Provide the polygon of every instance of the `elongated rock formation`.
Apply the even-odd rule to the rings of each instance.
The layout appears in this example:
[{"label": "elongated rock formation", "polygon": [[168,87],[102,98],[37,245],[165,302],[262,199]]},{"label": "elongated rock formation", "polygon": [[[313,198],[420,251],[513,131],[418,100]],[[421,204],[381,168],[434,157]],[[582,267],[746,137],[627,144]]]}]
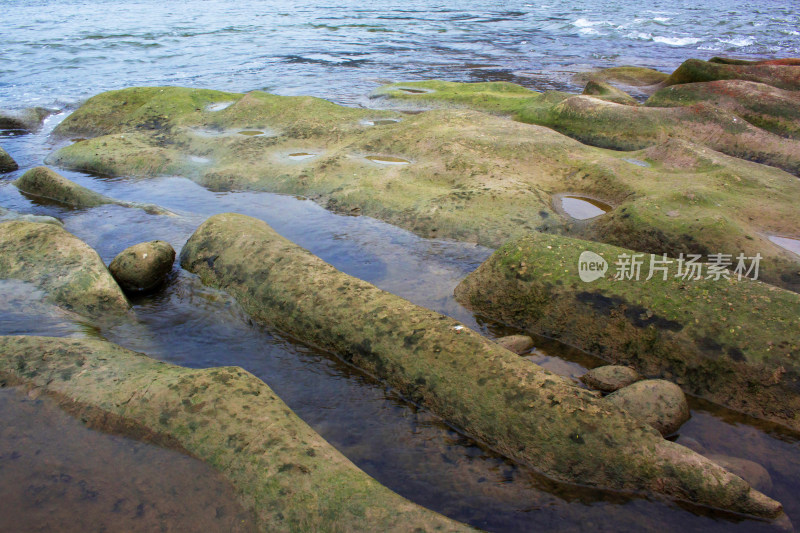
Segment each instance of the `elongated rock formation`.
[{"label": "elongated rock formation", "polygon": [[104,341],[37,337],[0,337],[0,382],[40,387],[55,397],[65,409],[96,428],[116,432],[186,452],[216,467],[232,482],[242,504],[253,511],[261,531],[467,531],[471,529],[417,505],[392,492],[361,471],[293,413],[267,385],[239,367],[222,367],[197,370],[168,365]]},{"label": "elongated rock formation", "polygon": [[109,315],[119,316],[129,310],[129,304],[124,294],[111,275],[97,252],[84,242],[56,224],[21,221],[0,222],[0,279],[16,279],[33,283],[46,292],[50,301],[64,308],[86,316],[100,318]]},{"label": "elongated rock formation", "polygon": [[139,208],[150,214],[163,215],[173,214],[168,211],[153,204],[143,204],[119,201],[81,186],[71,181],[52,170],[46,167],[41,166],[29,170],[13,183],[21,192],[34,196],[50,200],[77,208],[88,208],[111,204],[132,208]]},{"label": "elongated rock formation", "polygon": [[[651,254],[639,254],[640,276],[636,280],[626,265],[632,265],[635,252],[622,248],[560,236],[532,233],[504,245],[456,288],[456,298],[464,305],[481,314],[537,334],[553,337],[616,363],[630,365],[646,376],[670,378],[687,392],[743,412],[800,430],[800,295],[749,279],[738,280],[738,275],[728,270],[717,279],[707,279],[709,270],[696,270],[687,277],[678,277],[678,262],[658,263],[651,274]],[[603,277],[583,282],[579,274],[579,261],[597,264],[595,277],[600,275],[600,266],[604,260],[609,270]],[[585,251],[598,255],[584,260]],[[744,266],[749,270],[753,261],[745,261]],[[627,278],[614,279],[620,272]],[[738,263],[732,258],[734,270]]]},{"label": "elongated rock formation", "polygon": [[668,441],[615,406],[497,345],[447,317],[420,307],[341,272],[277,234],[266,223],[244,215],[224,214],[212,217],[197,229],[180,254],[183,267],[199,275],[203,282],[230,292],[255,319],[273,326],[309,344],[325,348],[384,380],[408,397],[514,459],[559,480],[619,490],[665,494],[670,497],[739,512],[770,517],[780,513],[781,505],[751,488],[746,482],[688,449]]}]

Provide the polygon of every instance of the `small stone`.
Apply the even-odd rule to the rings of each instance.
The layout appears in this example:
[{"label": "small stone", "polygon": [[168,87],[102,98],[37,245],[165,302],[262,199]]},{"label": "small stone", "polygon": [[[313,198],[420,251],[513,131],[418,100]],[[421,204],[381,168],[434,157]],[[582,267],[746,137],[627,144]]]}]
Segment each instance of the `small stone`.
[{"label": "small stone", "polygon": [[683,391],[675,384],[665,380],[645,380],[634,383],[615,392],[606,397],[605,400],[621,408],[639,420],[652,426],[664,436],[672,434],[680,428],[690,417],[689,407]]},{"label": "small stone", "polygon": [[771,477],[768,471],[761,465],[757,463],[746,459],[718,454],[709,454],[705,456],[730,472],[740,477],[750,484],[752,487],[761,492],[768,492],[772,490],[773,485]]},{"label": "small stone", "polygon": [[605,392],[613,392],[628,386],[641,379],[638,373],[633,369],[629,367],[617,365],[610,365],[600,367],[590,370],[580,378],[588,387]]},{"label": "small stone", "polygon": [[534,347],[534,342],[531,337],[524,335],[511,335],[503,337],[497,339],[496,342],[508,350],[520,355],[530,351],[530,349]]},{"label": "small stone", "polygon": [[175,251],[169,243],[162,241],[153,241],[137,244],[126,249],[116,256],[109,266],[109,270],[122,288],[127,292],[149,292],[163,284],[171,270],[176,255]]}]

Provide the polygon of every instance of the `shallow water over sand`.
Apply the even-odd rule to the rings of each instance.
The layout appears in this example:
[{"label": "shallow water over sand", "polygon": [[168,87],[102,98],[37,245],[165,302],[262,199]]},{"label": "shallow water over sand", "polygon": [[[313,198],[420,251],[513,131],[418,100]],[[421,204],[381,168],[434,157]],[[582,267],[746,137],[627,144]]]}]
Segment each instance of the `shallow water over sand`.
[{"label": "shallow water over sand", "polygon": [[[425,410],[408,403],[383,384],[326,353],[305,346],[254,323],[225,293],[206,287],[176,264],[174,280],[159,293],[134,300],[135,319],[105,328],[79,322],[40,301],[44,295],[14,289],[27,297],[24,313],[13,316],[0,313],[0,332],[58,335],[96,335],[164,361],[192,367],[239,365],[259,376],[306,422],[369,474],[397,492],[425,506],[489,531],[556,531],[674,529],[689,531],[773,531],[771,525],[682,506],[554,483],[508,461],[456,431]],[[197,226],[214,213],[236,211],[265,220],[280,233],[344,271],[422,305],[451,316],[491,338],[517,332],[480,319],[461,307],[452,297],[454,286],[492,251],[472,244],[422,238],[374,219],[332,214],[308,199],[264,193],[209,191],[182,177],[149,179],[105,178],[77,172],[61,172],[79,184],[121,200],[156,203],[180,215],[173,218],[149,215],[140,210],[109,206],[79,211],[39,204],[20,195],[10,183],[22,170],[0,179],[0,206],[60,218],[68,229],[93,246],[107,263],[123,249],[142,240],[167,239],[178,251]],[[769,494],[783,502],[790,517],[800,521],[800,442],[797,437],[729,412],[695,401],[692,419],[681,431],[678,441],[691,437],[711,452],[742,457],[761,463],[769,470],[775,485]],[[575,378],[601,361],[551,340],[537,338],[536,349],[528,357],[554,371]],[[8,137],[3,144],[18,155],[23,170],[39,163],[55,146],[44,134]]]}]

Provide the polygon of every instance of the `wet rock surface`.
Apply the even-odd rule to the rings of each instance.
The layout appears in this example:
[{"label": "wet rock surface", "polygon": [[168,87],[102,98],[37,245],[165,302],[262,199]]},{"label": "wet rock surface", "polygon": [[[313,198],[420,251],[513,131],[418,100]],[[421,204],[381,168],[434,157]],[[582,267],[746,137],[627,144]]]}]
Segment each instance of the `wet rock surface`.
[{"label": "wet rock surface", "polygon": [[613,392],[629,385],[641,379],[638,373],[630,367],[617,365],[609,365],[590,370],[579,379],[590,388],[604,392]]},{"label": "wet rock surface", "polygon": [[109,271],[124,291],[134,293],[144,293],[152,291],[163,285],[172,269],[176,254],[175,251],[169,243],[162,241],[152,241],[133,245],[120,252],[109,265]]},{"label": "wet rock surface", "polygon": [[[795,356],[798,351],[797,329],[800,325],[800,295],[751,279],[684,279],[676,276],[677,264],[671,263],[671,275],[636,279],[615,279],[620,270],[614,263],[634,251],[560,236],[532,234],[505,244],[456,288],[456,298],[474,311],[534,334],[554,337],[614,363],[631,366],[644,375],[671,379],[688,393],[800,430],[800,367]],[[588,250],[597,255],[596,262],[606,261],[607,272],[598,268],[595,279],[582,280],[579,274],[581,255]]]},{"label": "wet rock surface", "polygon": [[12,183],[21,191],[30,195],[77,208],[88,208],[111,204],[134,208],[140,208],[150,214],[170,214],[169,212],[157,206],[150,204],[141,204],[119,201],[83,187],[67,179],[51,169],[41,166],[26,172]]},{"label": "wet rock surface", "polygon": [[16,161],[0,146],[0,173],[11,172],[17,170],[19,167]]},{"label": "wet rock surface", "polygon": [[340,454],[294,414],[266,384],[238,367],[222,367],[198,370],[167,365],[104,341],[31,337],[1,337],[0,342],[0,378],[5,383],[16,383],[46,392],[57,400],[60,406],[91,427],[116,432],[193,455],[221,472],[233,485],[239,503],[254,515],[257,528],[263,531],[320,530],[367,530],[406,531],[410,528],[428,531],[469,531],[467,527],[411,503],[377,483]]},{"label": "wet rock surface", "polygon": [[524,359],[520,358],[445,316],[426,310],[341,272],[278,235],[262,221],[241,215],[224,214],[211,217],[193,234],[181,252],[181,266],[199,276],[203,282],[230,292],[254,319],[291,334],[310,344],[322,347],[386,381],[398,391],[515,460],[532,465],[553,478],[601,487],[662,493],[679,499],[689,497],[697,503],[771,517],[779,513],[780,505],[750,488],[746,483],[686,448],[662,439],[660,434],[613,405]]},{"label": "wet rock surface", "polygon": [[524,335],[510,335],[512,336],[507,336],[496,339],[496,342],[503,347],[519,355],[521,355],[531,350],[534,346],[534,342],[531,337]]},{"label": "wet rock surface", "polygon": [[604,401],[610,402],[658,430],[663,436],[668,436],[674,433],[690,418],[689,407],[683,391],[675,384],[665,380],[643,380],[620,389],[606,397]]},{"label": "wet rock surface", "polygon": [[31,282],[48,294],[48,299],[58,305],[83,315],[95,317],[113,316],[126,313],[129,307],[128,301],[95,250],[79,239],[56,224],[21,221],[0,222],[0,278],[8,278]]},{"label": "wet rock surface", "polygon": [[741,458],[728,456],[719,454],[709,454],[705,456],[715,462],[727,470],[737,475],[746,481],[757,490],[768,493],[772,491],[773,487],[773,483],[770,475],[764,467],[756,462]]},{"label": "wet rock surface", "polygon": [[30,132],[35,132],[41,127],[44,120],[56,111],[41,107],[31,107],[20,111],[0,110],[0,129],[19,130]]}]

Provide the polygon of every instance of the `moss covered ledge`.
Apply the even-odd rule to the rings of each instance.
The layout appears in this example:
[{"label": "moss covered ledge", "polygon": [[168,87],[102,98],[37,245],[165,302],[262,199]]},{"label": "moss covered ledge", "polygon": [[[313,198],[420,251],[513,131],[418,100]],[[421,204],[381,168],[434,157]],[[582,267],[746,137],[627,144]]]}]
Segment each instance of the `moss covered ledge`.
[{"label": "moss covered ledge", "polygon": [[254,512],[260,531],[400,531],[441,532],[471,531],[472,529],[419,506],[397,495],[365,474],[297,417],[265,383],[237,366],[197,370],[168,365],[104,341],[21,336],[0,338],[0,382],[42,389],[56,398],[64,408],[96,429],[117,432],[183,451],[213,466],[231,481],[242,504]]}]

